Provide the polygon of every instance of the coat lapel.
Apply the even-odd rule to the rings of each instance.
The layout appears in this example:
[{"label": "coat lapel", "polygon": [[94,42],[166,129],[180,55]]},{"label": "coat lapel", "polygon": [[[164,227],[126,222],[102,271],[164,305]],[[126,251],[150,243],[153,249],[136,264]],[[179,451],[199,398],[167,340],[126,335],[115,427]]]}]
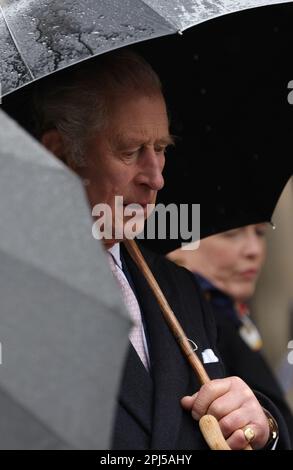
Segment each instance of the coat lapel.
[{"label": "coat lapel", "polygon": [[[154,385],[153,408],[152,437],[151,449],[175,449],[184,412],[179,399],[188,393],[194,393],[200,385],[196,378],[192,376],[190,368],[176,342],[165,321],[155,298],[142,275],[128,255],[124,252],[125,257],[130,273],[135,281],[135,285],[140,304],[143,311],[148,332],[151,363],[151,370]],[[175,313],[181,310],[176,290],[164,283],[164,277],[156,265],[154,257],[144,252],[146,260],[168,300]],[[193,339],[199,332],[192,331]]]},{"label": "coat lapel", "polygon": [[120,388],[119,399],[120,404],[136,419],[147,434],[151,434],[152,428],[152,407],[153,385],[152,378],[143,365],[133,346],[130,343],[129,351],[126,360],[122,376],[122,380]]}]

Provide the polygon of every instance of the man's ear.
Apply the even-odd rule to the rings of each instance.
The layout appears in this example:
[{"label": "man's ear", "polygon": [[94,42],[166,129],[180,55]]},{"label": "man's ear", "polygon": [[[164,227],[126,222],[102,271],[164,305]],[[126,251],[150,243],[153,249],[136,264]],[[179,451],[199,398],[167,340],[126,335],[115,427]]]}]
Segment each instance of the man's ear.
[{"label": "man's ear", "polygon": [[58,158],[61,160],[65,161],[65,148],[63,139],[59,131],[55,129],[54,129],[46,131],[42,136],[41,139],[41,143]]}]

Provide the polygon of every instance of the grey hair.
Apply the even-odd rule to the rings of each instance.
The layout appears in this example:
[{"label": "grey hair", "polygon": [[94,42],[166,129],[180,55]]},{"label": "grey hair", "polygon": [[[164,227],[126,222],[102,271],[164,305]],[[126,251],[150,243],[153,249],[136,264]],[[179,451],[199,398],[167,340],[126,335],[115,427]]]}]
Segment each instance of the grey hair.
[{"label": "grey hair", "polygon": [[70,159],[78,165],[83,165],[83,158],[87,141],[94,132],[102,130],[107,126],[111,101],[112,98],[130,89],[144,95],[150,95],[163,92],[159,77],[149,64],[138,54],[128,49],[123,49],[101,56],[97,59],[89,61],[81,65],[56,74],[53,78],[41,81],[36,87],[33,98],[34,128],[33,132],[39,140],[46,131],[56,128],[62,136]]}]

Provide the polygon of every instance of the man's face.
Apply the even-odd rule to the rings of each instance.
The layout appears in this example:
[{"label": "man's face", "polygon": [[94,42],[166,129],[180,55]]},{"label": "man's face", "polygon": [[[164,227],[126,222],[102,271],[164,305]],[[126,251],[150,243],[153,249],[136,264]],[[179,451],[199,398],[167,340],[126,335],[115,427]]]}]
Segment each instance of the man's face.
[{"label": "man's face", "polygon": [[[165,162],[165,150],[172,140],[169,134],[168,125],[168,119],[164,99],[160,93],[150,96],[143,96],[132,92],[115,98],[108,120],[109,124],[104,130],[99,132],[90,139],[86,149],[84,166],[76,169],[80,176],[84,179],[90,204],[92,208],[98,204],[104,203],[110,207],[112,212],[112,223],[115,224],[115,196],[122,196],[124,206],[135,203],[141,205],[143,209],[143,220],[147,218],[146,205],[155,203],[158,190],[162,188],[164,184],[162,173]],[[131,216],[123,216],[123,226]],[[105,242],[109,245],[114,243],[115,237],[111,241]]]}]

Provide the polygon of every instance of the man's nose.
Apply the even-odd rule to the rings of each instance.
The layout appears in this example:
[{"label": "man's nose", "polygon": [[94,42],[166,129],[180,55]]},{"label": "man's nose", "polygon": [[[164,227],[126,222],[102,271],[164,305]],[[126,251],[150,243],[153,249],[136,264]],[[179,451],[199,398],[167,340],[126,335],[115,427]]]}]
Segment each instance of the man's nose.
[{"label": "man's nose", "polygon": [[158,191],[163,188],[164,184],[164,179],[162,173],[164,167],[165,161],[165,157],[163,153],[160,154],[156,153],[154,149],[145,149],[141,164],[140,171],[138,175],[138,180],[140,184],[144,184],[148,186],[152,190]]}]

